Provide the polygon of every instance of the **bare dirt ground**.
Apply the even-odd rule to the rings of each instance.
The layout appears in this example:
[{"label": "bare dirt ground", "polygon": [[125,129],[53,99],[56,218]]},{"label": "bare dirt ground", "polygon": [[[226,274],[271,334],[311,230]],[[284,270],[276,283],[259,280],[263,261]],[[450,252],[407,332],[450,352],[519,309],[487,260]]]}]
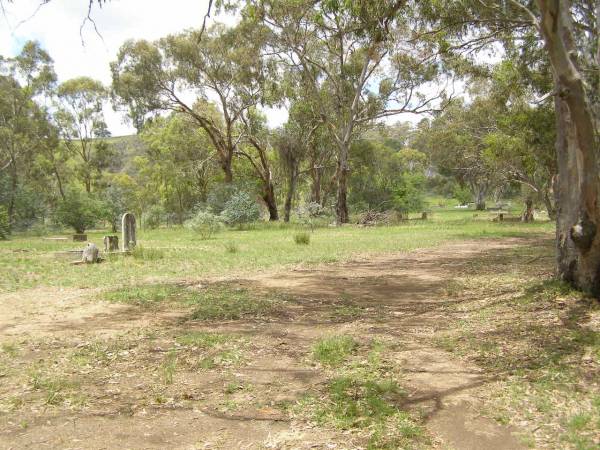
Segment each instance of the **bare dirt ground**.
[{"label": "bare dirt ground", "polygon": [[[366,449],[364,435],[321,425],[294,413],[293,405],[306,394],[320,393],[331,372],[310,359],[312,345],[323,336],[347,334],[355,337],[361,346],[377,340],[386,343],[385,362],[400,379],[406,394],[399,400],[403,409],[418,413],[431,439],[420,447],[452,449],[521,449],[516,430],[480,415],[482,397],[478,393],[493,381],[493,376],[432,344],[436,334],[447,326],[449,306],[457,301],[448,290],[455,275],[465,273],[468,262],[528,243],[518,238],[462,242],[398,255],[355,260],[349,263],[267,273],[229,281],[231,285],[250,289],[259,295],[275,292],[284,299],[277,311],[260,317],[208,322],[186,320],[187,309],[164,307],[148,309],[97,300],[97,291],[41,288],[0,296],[0,342],[5,350],[0,369],[0,449],[45,448],[84,449],[264,449]],[[214,350],[179,344],[176,337],[190,331],[218,332],[237,337]],[[185,281],[193,287],[211,280]]]}]

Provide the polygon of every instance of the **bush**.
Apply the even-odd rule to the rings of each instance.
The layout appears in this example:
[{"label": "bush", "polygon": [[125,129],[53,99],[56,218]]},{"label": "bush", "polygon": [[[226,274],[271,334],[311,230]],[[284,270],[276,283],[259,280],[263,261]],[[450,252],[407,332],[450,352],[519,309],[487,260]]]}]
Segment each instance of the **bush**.
[{"label": "bush", "polygon": [[221,213],[221,217],[224,222],[229,225],[240,225],[256,221],[260,216],[260,209],[258,204],[248,193],[242,191],[234,193],[226,203],[224,209]]},{"label": "bush", "polygon": [[395,190],[393,200],[394,209],[403,215],[412,212],[418,211],[423,209],[425,205],[424,196],[425,178],[420,174],[403,173]]},{"label": "bush", "polygon": [[306,232],[300,232],[294,235],[294,240],[296,244],[301,245],[308,245],[310,242],[310,234]]},{"label": "bush", "polygon": [[457,184],[454,189],[453,192],[453,197],[458,201],[460,205],[465,205],[472,201],[473,196],[470,190]]},{"label": "bush", "polygon": [[220,217],[212,213],[205,211],[199,211],[193,218],[186,222],[185,226],[190,229],[199,234],[202,239],[208,239],[222,228],[223,224]]},{"label": "bush", "polygon": [[163,207],[158,205],[155,205],[150,208],[145,215],[144,226],[149,229],[155,229],[159,227],[164,220],[165,215],[165,211]]},{"label": "bush", "polygon": [[0,240],[7,240],[10,233],[9,219],[7,210],[4,206],[0,205]]},{"label": "bush", "polygon": [[86,229],[91,228],[97,221],[106,216],[105,205],[93,197],[84,193],[76,191],[72,191],[67,194],[65,199],[60,202],[54,213],[54,220],[58,223],[72,228],[78,233],[84,233]]},{"label": "bush", "polygon": [[221,214],[224,209],[226,204],[239,190],[238,186],[230,183],[221,183],[213,187],[207,195],[206,205],[199,205],[203,210],[206,209],[215,214]]}]

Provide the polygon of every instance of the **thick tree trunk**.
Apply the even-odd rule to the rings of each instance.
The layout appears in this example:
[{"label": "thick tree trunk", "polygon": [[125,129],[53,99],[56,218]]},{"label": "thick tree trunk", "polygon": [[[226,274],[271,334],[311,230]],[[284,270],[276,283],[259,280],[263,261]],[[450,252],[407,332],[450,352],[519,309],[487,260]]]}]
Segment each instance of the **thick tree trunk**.
[{"label": "thick tree trunk", "polygon": [[295,194],[296,187],[298,174],[297,168],[291,168],[290,175],[289,184],[284,207],[284,222],[289,222],[291,213],[293,198]]},{"label": "thick tree trunk", "polygon": [[477,187],[476,191],[475,200],[475,209],[479,211],[482,211],[486,209],[485,196],[486,192],[485,188]]},{"label": "thick tree trunk", "polygon": [[598,141],[594,127],[594,116],[588,100],[581,74],[574,58],[576,54],[573,38],[571,11],[566,1],[536,0],[541,13],[540,28],[554,73],[555,83],[558,99],[557,115],[559,123],[557,144],[559,175],[557,233],[557,268],[559,276],[577,287],[600,296],[600,234],[597,227],[600,222],[600,211],[598,203],[599,185],[597,157]]},{"label": "thick tree trunk", "polygon": [[223,157],[221,159],[221,167],[224,173],[224,179],[225,183],[232,183],[233,179],[232,164],[232,159],[231,155],[227,155],[229,156]]},{"label": "thick tree trunk", "polygon": [[273,183],[269,181],[270,182],[266,183],[263,189],[263,199],[267,206],[269,213],[269,221],[275,221],[279,220],[276,200]]}]

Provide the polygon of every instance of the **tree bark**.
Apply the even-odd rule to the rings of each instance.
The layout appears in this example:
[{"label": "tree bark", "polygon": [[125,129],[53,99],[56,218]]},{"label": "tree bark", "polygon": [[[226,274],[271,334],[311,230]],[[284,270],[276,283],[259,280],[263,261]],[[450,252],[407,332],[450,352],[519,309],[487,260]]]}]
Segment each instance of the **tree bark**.
[{"label": "tree bark", "polygon": [[274,191],[274,187],[271,181],[267,181],[264,186],[263,199],[267,206],[269,213],[269,221],[276,221],[279,219],[277,207],[276,199]]},{"label": "tree bark", "polygon": [[599,183],[597,158],[598,142],[594,126],[595,122],[592,110],[587,97],[582,76],[575,60],[576,54],[572,28],[572,19],[568,1],[560,0],[537,0],[541,16],[539,26],[553,70],[558,100],[557,119],[559,123],[557,145],[559,176],[557,232],[557,266],[558,276],[583,290],[600,296],[600,236],[597,229],[600,218],[600,211],[598,204]]},{"label": "tree bark", "polygon": [[340,144],[340,151],[337,170],[337,185],[336,208],[336,223],[339,225],[349,222],[349,217],[347,203],[347,181],[349,170],[348,162],[349,146],[349,142],[344,142]]},{"label": "tree bark", "polygon": [[232,162],[232,158],[231,154],[226,156],[221,157],[221,166],[224,173],[224,179],[225,183],[232,183],[233,181]]},{"label": "tree bark", "polygon": [[289,222],[291,213],[293,198],[295,193],[298,175],[298,171],[296,167],[291,168],[289,182],[289,184],[284,207],[284,222]]},{"label": "tree bark", "polygon": [[478,186],[476,186],[475,203],[475,209],[478,211],[482,211],[486,209],[486,204],[485,199],[486,189],[482,187]]},{"label": "tree bark", "polygon": [[321,190],[321,185],[322,169],[315,166],[311,170],[311,177],[312,181],[311,186],[311,202],[317,203],[322,205]]},{"label": "tree bark", "polygon": [[529,197],[525,200],[525,208],[523,213],[520,219],[524,222],[533,222],[534,220],[534,216],[533,199]]}]

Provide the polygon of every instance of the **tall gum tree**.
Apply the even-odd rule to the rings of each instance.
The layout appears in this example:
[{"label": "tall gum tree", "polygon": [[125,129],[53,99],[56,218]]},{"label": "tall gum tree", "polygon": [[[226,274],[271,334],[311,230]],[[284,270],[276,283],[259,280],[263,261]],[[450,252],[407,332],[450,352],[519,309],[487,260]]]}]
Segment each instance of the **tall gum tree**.
[{"label": "tall gum tree", "polygon": [[[116,61],[111,64],[113,79],[113,90],[117,103],[128,108],[130,116],[139,129],[147,115],[164,111],[173,111],[187,115],[200,127],[206,131],[216,151],[226,182],[233,181],[232,163],[238,145],[244,133],[240,118],[251,108],[271,102],[275,84],[268,58],[263,57],[261,50],[264,34],[259,27],[248,28],[241,25],[232,29],[218,24],[209,28],[201,37],[201,30],[194,30],[166,37],[153,43],[146,41],[128,41],[121,47]],[[197,100],[189,102],[185,93],[190,90],[197,94]]]},{"label": "tall gum tree", "polygon": [[550,95],[554,96],[557,129],[556,154],[558,173],[555,192],[557,208],[557,276],[577,287],[600,297],[600,239],[598,227],[600,220],[598,167],[600,108],[600,3],[595,0],[533,0],[472,1],[456,2],[449,1],[421,2],[421,15],[430,19],[438,39],[444,41],[447,51],[477,51],[497,42],[522,45],[525,50],[530,42],[543,48],[544,57],[549,61],[554,81]]},{"label": "tall gum tree", "polygon": [[440,68],[433,49],[428,40],[414,41],[411,35],[411,27],[416,25],[411,16],[413,9],[409,1],[389,0],[374,2],[355,1],[267,0],[248,0],[241,14],[246,20],[258,22],[269,27],[273,33],[272,46],[284,66],[297,68],[302,73],[303,89],[307,96],[312,96],[317,115],[328,130],[337,148],[336,195],[336,218],[338,224],[348,222],[347,188],[350,169],[349,154],[352,142],[366,129],[379,119],[404,112],[429,112],[443,96],[438,91],[428,96],[421,95],[419,88],[434,79]]}]

